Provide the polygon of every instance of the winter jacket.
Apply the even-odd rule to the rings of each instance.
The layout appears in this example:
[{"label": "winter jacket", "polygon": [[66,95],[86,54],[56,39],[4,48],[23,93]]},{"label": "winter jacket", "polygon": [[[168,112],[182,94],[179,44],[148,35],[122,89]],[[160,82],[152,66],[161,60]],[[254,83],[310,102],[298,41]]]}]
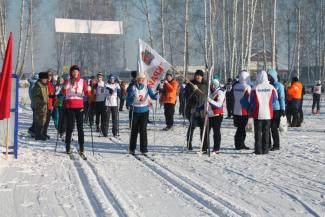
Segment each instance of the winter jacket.
[{"label": "winter jacket", "polygon": [[188,84],[186,85],[185,90],[185,96],[187,104],[187,108],[191,109],[198,108],[203,106],[206,99],[207,98],[208,86],[207,82],[204,80],[200,83],[195,80],[191,80],[191,81],[193,84],[198,86],[198,89],[202,92],[197,91],[196,92],[190,84]]},{"label": "winter jacket", "polygon": [[48,104],[48,110],[51,111],[53,110],[53,108],[55,97],[55,88],[50,80],[49,82],[48,80],[48,86],[47,84],[48,88],[49,97]]},{"label": "winter jacket", "polygon": [[106,95],[105,106],[111,107],[115,107],[118,106],[117,99],[119,97],[120,93],[120,85],[117,83],[106,83],[105,86],[107,94]]},{"label": "winter jacket", "polygon": [[31,103],[31,108],[34,109],[33,93],[33,90],[34,86],[38,80],[37,78],[36,80],[36,76],[34,76],[28,80],[29,82],[29,95]]},{"label": "winter jacket", "polygon": [[105,99],[107,95],[107,91],[105,87],[105,83],[104,81],[100,81],[95,85],[96,101],[96,102],[100,102],[105,101]]},{"label": "winter jacket", "polygon": [[288,86],[287,94],[287,98],[289,101],[295,99],[301,99],[302,97],[303,90],[303,86],[301,82],[297,81],[299,82],[292,82],[291,86],[289,88]]},{"label": "winter jacket", "polygon": [[64,81],[64,89],[62,90],[62,94],[65,96],[65,108],[82,108],[84,107],[83,98],[84,95],[88,95],[87,85],[86,80],[81,79],[80,76],[80,72],[79,75],[75,80],[76,81],[72,82],[72,77],[70,73],[70,79]]},{"label": "winter jacket", "polygon": [[263,71],[257,74],[257,85],[252,89],[250,99],[250,111],[252,115],[255,120],[269,120],[273,118],[273,110],[274,110],[273,106],[278,99],[277,96],[277,92],[275,88],[270,84],[268,80],[267,73]]},{"label": "winter jacket", "polygon": [[140,84],[135,84],[130,88],[128,88],[128,92],[127,99],[129,105],[131,105],[133,112],[140,113],[148,112],[149,110],[149,106],[150,98],[154,100],[156,100],[156,96],[152,90],[152,89],[147,86],[148,85]]},{"label": "winter jacket", "polygon": [[218,115],[223,115],[224,111],[223,108],[225,100],[225,91],[221,88],[220,87],[214,90],[211,89],[210,92],[208,102],[209,100],[209,104],[208,113],[209,117],[220,116]]},{"label": "winter jacket", "polygon": [[315,84],[317,85],[313,86],[312,90],[313,94],[317,94],[320,95],[321,93],[321,84]]},{"label": "winter jacket", "polygon": [[234,95],[234,108],[233,113],[234,115],[243,116],[248,116],[249,114],[249,100],[250,96],[251,88],[249,84],[249,75],[246,71],[245,73],[241,73],[239,77],[239,82],[234,85],[232,90]]},{"label": "winter jacket", "polygon": [[47,112],[48,108],[49,97],[48,88],[47,84],[43,84],[40,80],[35,83],[32,93],[33,93],[34,108],[36,112],[37,113],[41,113],[43,114]]},{"label": "winter jacket", "polygon": [[163,84],[163,93],[161,97],[161,102],[165,104],[176,104],[177,96],[178,86],[178,82],[174,79],[173,79],[169,82],[167,82]]},{"label": "winter jacket", "polygon": [[274,110],[276,111],[280,110],[285,111],[285,96],[284,85],[280,82],[278,80],[277,72],[273,69],[269,69],[267,73],[272,77],[274,82],[274,86],[277,92],[278,100],[276,100],[274,105],[273,106]]}]

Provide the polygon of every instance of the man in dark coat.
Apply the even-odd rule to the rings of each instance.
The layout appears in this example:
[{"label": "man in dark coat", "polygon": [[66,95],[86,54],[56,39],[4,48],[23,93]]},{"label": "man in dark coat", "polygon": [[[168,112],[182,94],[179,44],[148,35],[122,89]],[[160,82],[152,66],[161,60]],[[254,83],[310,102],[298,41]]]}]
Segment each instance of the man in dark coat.
[{"label": "man in dark coat", "polygon": [[47,139],[44,133],[48,110],[48,105],[49,95],[47,83],[48,83],[48,73],[46,72],[40,72],[39,75],[39,79],[36,83],[33,89],[33,98],[35,114],[35,139],[37,140],[41,140],[45,141]]},{"label": "man in dark coat", "polygon": [[198,125],[200,128],[200,137],[202,138],[203,131],[204,125],[204,105],[206,98],[207,100],[208,85],[204,78],[204,74],[202,70],[197,70],[194,75],[194,79],[190,81],[192,83],[187,83],[184,94],[187,102],[186,109],[186,116],[190,123],[187,134],[187,146],[188,150],[192,150],[192,146],[193,132]]}]

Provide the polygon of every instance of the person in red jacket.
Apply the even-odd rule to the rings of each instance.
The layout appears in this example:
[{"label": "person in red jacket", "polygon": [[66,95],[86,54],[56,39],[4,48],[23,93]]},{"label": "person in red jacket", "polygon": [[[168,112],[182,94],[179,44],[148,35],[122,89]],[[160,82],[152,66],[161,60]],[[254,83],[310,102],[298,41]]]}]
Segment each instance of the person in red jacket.
[{"label": "person in red jacket", "polygon": [[66,145],[66,153],[71,155],[70,143],[71,145],[71,138],[75,123],[77,123],[78,136],[79,150],[79,154],[84,154],[84,142],[83,119],[84,107],[83,100],[83,96],[88,94],[88,92],[86,80],[80,79],[80,71],[78,66],[74,65],[70,69],[70,79],[64,81],[64,86],[63,95],[65,95],[65,105],[67,121],[66,133],[66,137],[65,141]]},{"label": "person in red jacket", "polygon": [[50,71],[48,71],[48,80],[47,84],[48,88],[48,93],[49,97],[48,102],[48,110],[46,118],[46,123],[45,121],[44,129],[43,133],[46,138],[46,139],[50,139],[50,136],[48,135],[47,134],[49,123],[51,119],[53,107],[54,102],[55,98],[55,86],[54,88],[52,81],[53,83],[53,73]]}]

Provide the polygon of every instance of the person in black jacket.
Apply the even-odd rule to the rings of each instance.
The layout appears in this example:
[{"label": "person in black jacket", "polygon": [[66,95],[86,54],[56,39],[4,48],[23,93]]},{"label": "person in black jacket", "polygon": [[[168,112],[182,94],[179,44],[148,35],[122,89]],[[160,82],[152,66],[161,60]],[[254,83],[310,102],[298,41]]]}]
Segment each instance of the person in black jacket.
[{"label": "person in black jacket", "polygon": [[192,146],[193,132],[198,125],[200,128],[200,136],[202,140],[202,138],[204,123],[204,105],[206,98],[207,100],[208,85],[204,78],[204,74],[202,70],[197,70],[195,73],[194,78],[191,82],[186,85],[184,94],[186,99],[186,117],[190,122],[190,124],[187,133],[187,146],[188,150],[192,150]]},{"label": "person in black jacket", "polygon": [[233,112],[234,100],[232,88],[233,86],[233,82],[232,78],[228,78],[228,81],[226,85],[225,84],[226,94],[226,101],[227,115],[227,119],[229,119],[233,116]]}]

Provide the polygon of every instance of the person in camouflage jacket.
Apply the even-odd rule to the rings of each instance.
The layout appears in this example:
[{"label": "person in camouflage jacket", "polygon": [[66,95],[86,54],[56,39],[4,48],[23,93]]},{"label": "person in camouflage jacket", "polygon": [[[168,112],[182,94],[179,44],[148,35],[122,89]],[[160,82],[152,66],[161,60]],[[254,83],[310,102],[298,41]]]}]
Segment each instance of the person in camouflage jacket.
[{"label": "person in camouflage jacket", "polygon": [[46,140],[46,136],[44,134],[44,126],[45,126],[48,109],[48,102],[49,96],[47,83],[48,81],[48,73],[46,72],[40,72],[39,75],[39,79],[36,83],[33,89],[33,99],[35,112],[36,116],[35,121],[36,119],[35,128],[35,139],[37,140],[41,140],[45,141]]}]

